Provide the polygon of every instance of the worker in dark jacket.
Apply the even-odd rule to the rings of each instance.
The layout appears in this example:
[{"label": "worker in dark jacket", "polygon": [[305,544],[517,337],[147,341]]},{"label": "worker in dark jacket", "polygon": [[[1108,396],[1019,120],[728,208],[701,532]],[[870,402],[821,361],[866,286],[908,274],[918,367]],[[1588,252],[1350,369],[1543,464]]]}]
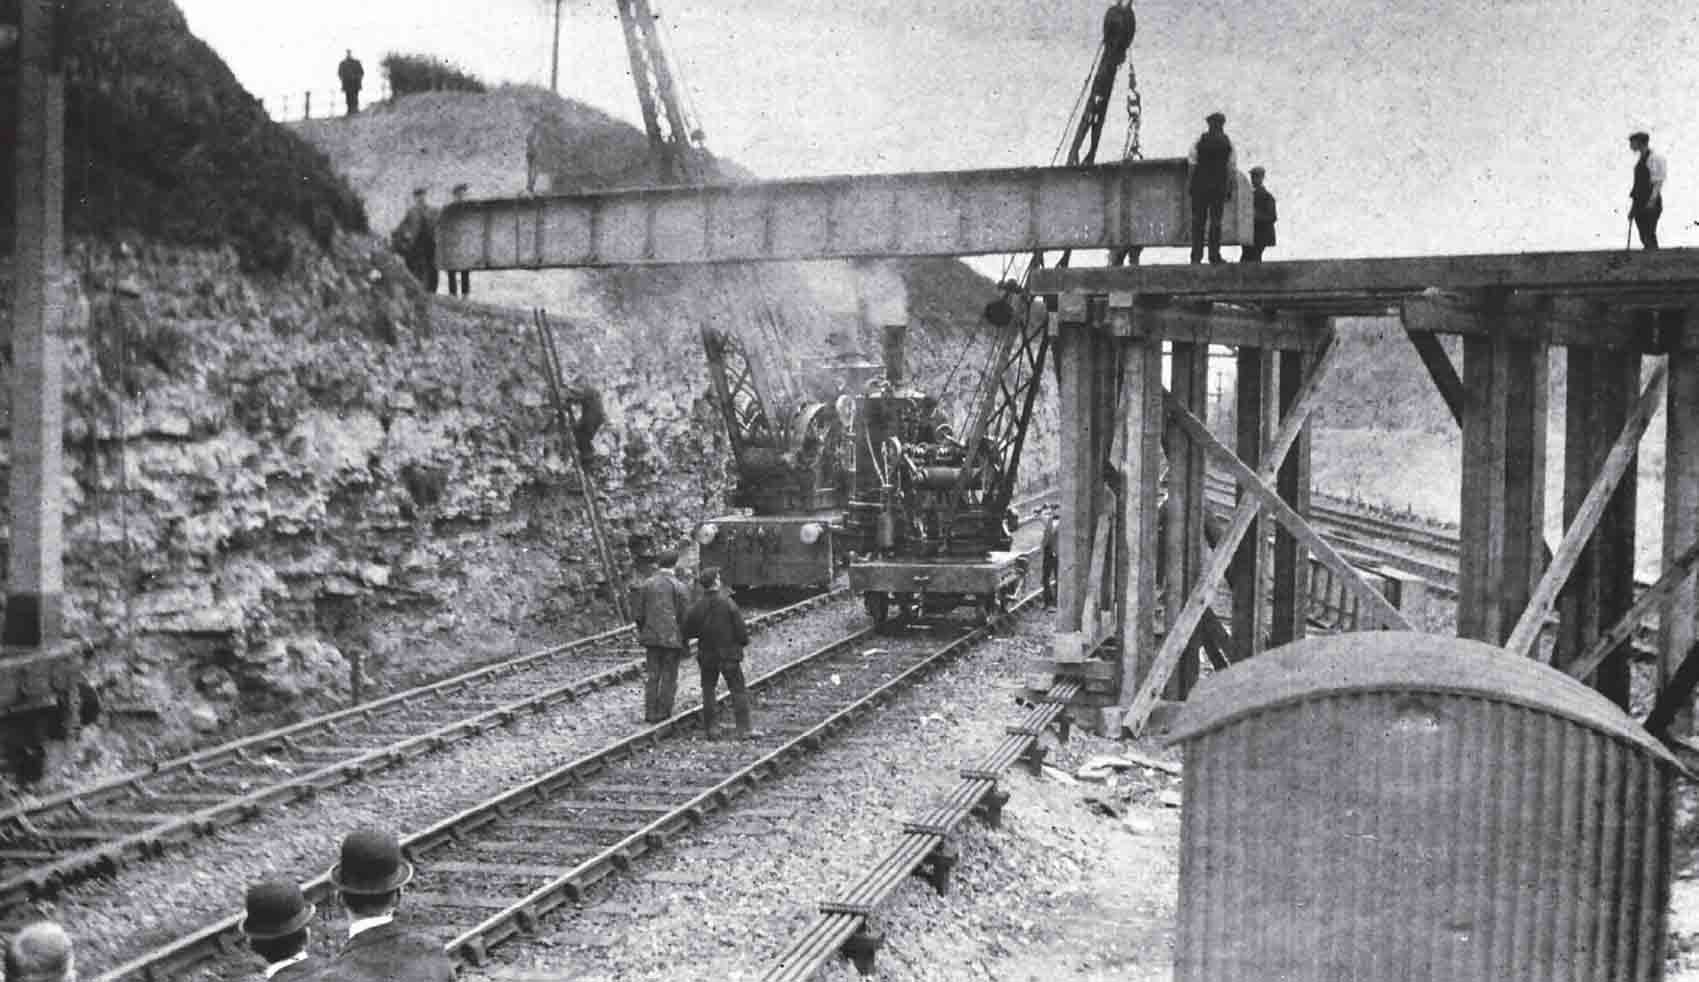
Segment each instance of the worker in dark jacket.
[{"label": "worker in dark jacket", "polygon": [[339,63],[338,72],[340,84],[345,96],[347,115],[357,114],[359,107],[359,95],[362,87],[364,71],[361,62],[353,57],[351,49],[345,51],[345,58]]},{"label": "worker in dark jacket", "polygon": [[659,568],[643,581],[637,590],[631,615],[637,627],[638,639],[646,651],[645,699],[645,722],[661,723],[672,715],[676,691],[679,660],[685,655],[687,643],[683,628],[689,602],[688,590],[674,575],[677,559],[675,551],[659,556]]},{"label": "worker in dark jacket", "polygon": [[1629,136],[1629,145],[1636,155],[1629,214],[1638,231],[1644,249],[1650,251],[1659,249],[1657,226],[1663,210],[1662,188],[1666,177],[1666,166],[1662,157],[1651,150],[1649,144],[1649,133],[1635,132]]},{"label": "worker in dark jacket", "polygon": [[748,632],[743,616],[737,604],[721,590],[718,570],[710,566],[699,575],[698,582],[701,592],[688,611],[685,623],[685,637],[697,639],[702,698],[702,726],[707,739],[716,739],[717,683],[720,676],[726,680],[737,731],[741,739],[748,739],[762,735],[751,729],[750,710],[742,663]]},{"label": "worker in dark jacket", "polygon": [[396,920],[403,889],[413,876],[413,866],[403,858],[397,837],[388,831],[361,828],[348,834],[342,842],[339,861],[329,876],[349,914],[348,940],[335,960],[317,978],[323,982],[453,982],[454,966],[438,940],[408,930]]},{"label": "worker in dark jacket", "polygon": [[1278,217],[1275,198],[1264,185],[1266,171],[1262,166],[1255,166],[1249,172],[1253,198],[1253,232],[1252,243],[1243,247],[1241,262],[1261,262],[1264,250],[1276,244],[1275,225]]},{"label": "worker in dark jacket", "polygon": [[1191,234],[1191,263],[1198,263],[1202,261],[1207,222],[1209,261],[1216,264],[1224,261],[1220,252],[1222,219],[1225,203],[1233,198],[1235,176],[1237,172],[1235,151],[1231,141],[1224,132],[1225,115],[1214,111],[1206,119],[1209,128],[1195,143],[1189,155],[1188,188],[1192,213]]},{"label": "worker in dark jacket", "polygon": [[434,293],[437,285],[435,234],[437,211],[428,205],[426,188],[420,187],[413,190],[414,201],[391,236],[391,248],[402,257],[407,268],[428,293]]},{"label": "worker in dark jacket", "polygon": [[293,880],[274,878],[253,883],[246,892],[246,915],[241,924],[241,930],[252,950],[267,962],[262,977],[273,982],[303,982],[313,976],[318,967],[308,963],[310,926],[316,912],[316,906],[306,901],[300,887]]}]

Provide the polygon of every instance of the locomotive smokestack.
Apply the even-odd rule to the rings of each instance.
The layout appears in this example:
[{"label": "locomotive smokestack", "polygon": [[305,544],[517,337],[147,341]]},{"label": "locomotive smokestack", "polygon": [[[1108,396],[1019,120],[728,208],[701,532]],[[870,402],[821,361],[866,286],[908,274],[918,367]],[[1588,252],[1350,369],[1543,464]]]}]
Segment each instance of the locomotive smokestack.
[{"label": "locomotive smokestack", "polygon": [[905,348],[907,325],[903,324],[883,325],[883,357],[886,379],[893,388],[899,387],[907,381],[906,374]]}]

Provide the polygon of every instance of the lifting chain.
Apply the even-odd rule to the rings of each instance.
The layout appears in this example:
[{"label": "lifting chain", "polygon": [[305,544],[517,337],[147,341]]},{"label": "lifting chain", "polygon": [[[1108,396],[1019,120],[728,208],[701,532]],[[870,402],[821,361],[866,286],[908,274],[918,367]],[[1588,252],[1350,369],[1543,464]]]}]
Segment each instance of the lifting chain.
[{"label": "lifting chain", "polygon": [[1122,157],[1123,160],[1131,160],[1142,159],[1142,149],[1140,143],[1140,129],[1142,121],[1142,101],[1137,82],[1136,69],[1129,58],[1127,93],[1126,99],[1128,123],[1126,142]]}]

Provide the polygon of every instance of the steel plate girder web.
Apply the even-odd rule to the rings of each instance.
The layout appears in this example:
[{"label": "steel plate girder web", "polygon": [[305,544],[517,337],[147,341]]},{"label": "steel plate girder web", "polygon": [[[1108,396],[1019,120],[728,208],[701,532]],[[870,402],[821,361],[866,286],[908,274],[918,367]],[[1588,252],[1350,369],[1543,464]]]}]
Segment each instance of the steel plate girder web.
[{"label": "steel plate girder web", "polygon": [[[1191,244],[1184,158],[1127,161],[1110,165],[844,176],[693,187],[642,188],[567,195],[459,202],[445,207],[438,228],[439,260],[446,267],[469,269],[524,269],[888,257],[947,257],[1084,248],[1180,247]],[[1239,243],[1251,233],[1250,192],[1244,175],[1234,175],[1239,187],[1223,218],[1223,242]]]}]

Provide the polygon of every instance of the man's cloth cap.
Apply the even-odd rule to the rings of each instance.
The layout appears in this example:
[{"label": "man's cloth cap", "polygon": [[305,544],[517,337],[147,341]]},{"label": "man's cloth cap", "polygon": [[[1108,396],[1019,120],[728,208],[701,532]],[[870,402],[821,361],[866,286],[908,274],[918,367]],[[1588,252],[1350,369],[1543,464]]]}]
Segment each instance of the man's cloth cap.
[{"label": "man's cloth cap", "polygon": [[1644,131],[1637,131],[1630,134],[1628,138],[1630,141],[1649,142],[1649,134]]},{"label": "man's cloth cap", "polygon": [[1254,175],[1266,175],[1266,171],[1264,167],[1260,166],[1255,166],[1250,169],[1249,174]]},{"label": "man's cloth cap", "polygon": [[1210,113],[1206,118],[1206,122],[1215,123],[1225,123],[1226,119],[1225,115],[1218,111]]},{"label": "man's cloth cap", "polygon": [[249,938],[260,940],[278,939],[297,933],[310,923],[316,912],[316,906],[306,901],[300,887],[292,881],[283,879],[272,879],[258,882],[248,888],[246,896],[246,916],[241,925],[242,932]]},{"label": "man's cloth cap", "polygon": [[399,889],[412,879],[413,866],[403,858],[398,840],[393,833],[372,829],[361,829],[350,833],[342,842],[339,863],[331,870],[330,881],[341,892],[363,895],[383,895]]}]

